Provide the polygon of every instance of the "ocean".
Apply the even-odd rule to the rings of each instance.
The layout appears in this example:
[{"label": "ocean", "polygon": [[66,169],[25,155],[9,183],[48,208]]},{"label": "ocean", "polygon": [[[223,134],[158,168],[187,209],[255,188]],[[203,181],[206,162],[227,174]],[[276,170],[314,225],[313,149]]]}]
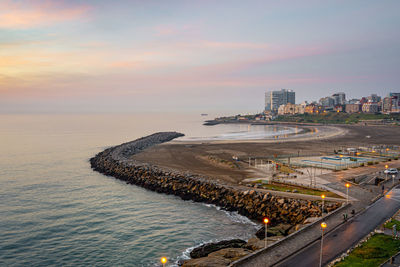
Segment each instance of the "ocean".
[{"label": "ocean", "polygon": [[186,134],[183,140],[213,140],[261,138],[294,132],[295,129],[270,126],[251,126],[238,124],[207,126],[201,125],[207,117],[196,114],[153,113],[149,114],[92,114],[88,115],[70,114],[0,115],[0,266],[159,266],[162,255],[168,258],[167,266],[176,266],[177,261],[188,258],[190,249],[203,243],[230,238],[248,239],[259,228],[257,224],[234,212],[223,211],[214,206],[182,200],[175,196],[159,194],[92,171],[88,159],[108,147],[132,140],[159,131],[178,131]]}]

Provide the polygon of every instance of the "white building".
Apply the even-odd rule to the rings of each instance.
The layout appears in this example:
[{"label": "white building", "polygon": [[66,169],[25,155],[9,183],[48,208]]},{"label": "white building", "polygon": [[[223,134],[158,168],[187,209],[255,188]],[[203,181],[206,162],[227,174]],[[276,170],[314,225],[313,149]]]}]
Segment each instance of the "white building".
[{"label": "white building", "polygon": [[266,92],[265,97],[265,111],[268,111],[277,112],[279,107],[282,105],[289,104],[287,103],[295,104],[295,93],[293,90],[283,89],[279,90],[281,91],[272,91]]}]

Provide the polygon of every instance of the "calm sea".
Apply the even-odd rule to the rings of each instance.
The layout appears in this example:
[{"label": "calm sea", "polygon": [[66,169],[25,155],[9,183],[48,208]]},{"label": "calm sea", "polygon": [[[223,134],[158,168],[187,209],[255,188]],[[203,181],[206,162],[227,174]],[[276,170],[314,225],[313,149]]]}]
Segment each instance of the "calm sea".
[{"label": "calm sea", "polygon": [[169,259],[167,266],[173,266],[177,260],[187,258],[190,248],[205,242],[231,238],[247,238],[258,228],[254,223],[239,215],[219,210],[213,206],[181,200],[177,197],[155,193],[91,171],[88,159],[107,147],[129,141],[159,131],[179,131],[185,133],[188,139],[225,139],[268,136],[282,131],[286,134],[294,130],[261,126],[231,125],[203,126],[202,121],[207,118],[199,115],[155,114],[120,114],[98,115],[0,115],[0,266],[158,266],[160,257],[165,256]]}]

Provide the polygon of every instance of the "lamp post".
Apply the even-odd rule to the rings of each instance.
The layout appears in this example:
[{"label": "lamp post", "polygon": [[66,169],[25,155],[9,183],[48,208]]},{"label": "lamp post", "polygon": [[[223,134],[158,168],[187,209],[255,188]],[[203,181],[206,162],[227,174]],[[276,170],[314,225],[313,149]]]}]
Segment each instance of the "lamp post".
[{"label": "lamp post", "polygon": [[265,239],[264,237],[265,248],[267,248],[267,226],[269,222],[269,219],[268,218],[264,218],[263,223],[264,221],[265,227]]},{"label": "lamp post", "polygon": [[165,257],[163,257],[160,259],[163,267],[165,267],[165,265],[167,262],[167,258]]},{"label": "lamp post", "polygon": [[324,200],[326,196],[323,194],[321,195],[322,201],[322,208],[321,217],[323,217],[324,209]]},{"label": "lamp post", "polygon": [[392,174],[392,186],[394,186],[394,179],[396,175],[394,174]]},{"label": "lamp post", "polygon": [[321,231],[322,229],[321,238],[321,242],[320,257],[320,262],[319,266],[322,267],[322,260],[323,248],[323,244],[324,230],[327,226],[328,225],[324,222],[322,222],[321,225]]},{"label": "lamp post", "polygon": [[346,188],[346,204],[348,204],[349,200],[349,194],[348,193],[350,185],[351,184],[347,183],[345,184]]},{"label": "lamp post", "polygon": [[388,178],[387,175],[388,177],[387,171],[389,167],[386,163],[385,168],[385,180],[389,179]]}]

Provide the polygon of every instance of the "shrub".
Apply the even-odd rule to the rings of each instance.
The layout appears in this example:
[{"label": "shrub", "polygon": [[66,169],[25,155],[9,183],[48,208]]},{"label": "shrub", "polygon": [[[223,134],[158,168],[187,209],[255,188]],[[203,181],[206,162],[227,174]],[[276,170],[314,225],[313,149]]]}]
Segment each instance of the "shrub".
[{"label": "shrub", "polygon": [[368,161],[367,164],[368,165],[373,165],[373,162],[372,161]]}]

